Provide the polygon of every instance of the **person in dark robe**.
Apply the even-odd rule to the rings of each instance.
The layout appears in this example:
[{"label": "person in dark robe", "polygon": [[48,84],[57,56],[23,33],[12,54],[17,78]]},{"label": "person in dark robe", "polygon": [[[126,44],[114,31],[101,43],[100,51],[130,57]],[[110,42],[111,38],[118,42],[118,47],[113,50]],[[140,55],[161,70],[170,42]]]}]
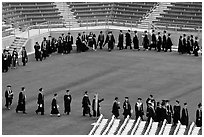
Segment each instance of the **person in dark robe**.
[{"label": "person in dark robe", "polygon": [[191,45],[190,36],[188,36],[187,39],[186,51],[190,56],[191,54]]},{"label": "person in dark robe", "polygon": [[164,29],[163,33],[163,37],[162,46],[162,51],[165,51],[166,47],[166,38],[167,40],[166,35],[166,31]]},{"label": "person in dark robe", "polygon": [[178,53],[181,54],[182,54],[182,50],[183,46],[182,36],[180,36],[178,46]]},{"label": "person in dark robe", "polygon": [[143,110],[143,106],[142,99],[140,98],[138,98],[138,100],[135,105],[135,111],[136,121],[140,116],[141,118],[142,121],[143,119],[144,111]]},{"label": "person in dark robe", "polygon": [[72,37],[69,31],[68,34],[66,37],[66,44],[65,53],[67,54],[71,52],[72,48],[73,40],[73,35]]},{"label": "person in dark robe", "polygon": [[59,118],[60,116],[59,109],[58,111],[59,106],[57,102],[57,95],[55,92],[53,99],[52,100],[51,107],[51,111],[50,116],[54,115],[53,114],[58,116]]},{"label": "person in dark robe", "polygon": [[149,94],[151,95],[147,98],[146,103],[147,107],[149,102],[150,103],[153,102],[153,106],[155,110],[156,108],[156,102],[153,96],[154,95]]},{"label": "person in dark robe", "polygon": [[202,127],[202,104],[200,103],[199,102],[198,107],[196,111],[196,126],[198,127]]},{"label": "person in dark robe", "polygon": [[2,55],[2,72],[7,72],[8,70],[8,65],[9,67],[8,63],[9,65],[8,61],[9,63],[8,56],[8,51],[7,53],[6,49],[4,49]]},{"label": "person in dark robe", "polygon": [[34,44],[35,54],[35,58],[37,62],[38,60],[39,58],[41,62],[42,61],[42,57],[39,43],[37,41],[35,45]]},{"label": "person in dark robe", "polygon": [[194,37],[195,36],[191,35],[191,40],[190,38],[191,46],[191,52],[193,52],[194,44]]},{"label": "person in dark robe", "polygon": [[168,50],[169,48],[171,53],[172,52],[172,48],[173,42],[172,44],[171,37],[170,38],[171,34],[169,32],[166,44],[167,47],[165,51],[166,53]]},{"label": "person in dark robe", "polygon": [[84,115],[89,114],[90,117],[92,117],[92,115],[90,111],[90,106],[91,104],[88,96],[88,92],[86,91],[82,100],[83,116],[86,116]]},{"label": "person in dark robe", "polygon": [[21,56],[22,54],[22,61],[24,67],[28,61],[27,51],[26,51],[25,47],[22,47]]},{"label": "person in dark robe", "polygon": [[123,104],[124,113],[123,111],[124,119],[129,115],[130,118],[131,116],[131,106],[129,100],[129,98],[127,97],[125,97],[125,100]]},{"label": "person in dark robe", "polygon": [[171,124],[172,114],[173,116],[173,111],[172,107],[169,103],[169,100],[166,100],[166,105],[167,115],[167,119],[166,119],[168,124]]},{"label": "person in dark robe", "polygon": [[162,115],[161,117],[162,111],[162,107],[160,102],[157,102],[157,106],[155,112],[155,121],[158,122],[162,122]]},{"label": "person in dark robe", "polygon": [[25,91],[25,87],[22,87],[20,92],[19,95],[18,104],[16,109],[16,113],[18,113],[18,111],[22,111],[24,114],[28,114],[26,112],[26,98]]},{"label": "person in dark robe", "polygon": [[35,111],[37,115],[39,112],[41,112],[41,115],[44,115],[44,96],[42,92],[43,92],[43,88],[40,88],[39,90],[37,102],[38,107],[36,111]]},{"label": "person in dark robe", "polygon": [[120,103],[118,100],[118,96],[117,98],[116,96],[112,107],[112,113],[115,117],[116,118],[120,117],[119,116],[119,112],[120,106],[119,107]]},{"label": "person in dark robe", "polygon": [[98,36],[97,45],[99,45],[100,49],[102,49],[105,37],[104,39],[104,35],[102,31],[100,31],[100,34]]},{"label": "person in dark robe", "polygon": [[47,51],[48,55],[52,54],[52,48],[51,43],[52,37],[50,36],[48,36],[47,45]]},{"label": "person in dark robe", "polygon": [[147,117],[147,121],[149,122],[152,117],[153,121],[155,121],[155,110],[153,105],[153,101],[152,103],[148,103],[146,115]]},{"label": "person in dark robe", "polygon": [[91,31],[88,36],[88,46],[92,48],[94,51],[95,49],[94,50],[95,46],[94,48],[94,42],[93,33]]},{"label": "person in dark robe", "polygon": [[71,110],[71,105],[72,97],[69,90],[66,90],[66,94],[64,96],[64,114],[65,112],[68,116],[70,114]]},{"label": "person in dark robe", "polygon": [[82,42],[81,37],[81,33],[78,33],[78,35],[76,39],[76,49],[77,53],[80,53],[82,50],[81,51],[83,43]]},{"label": "person in dark robe", "polygon": [[118,44],[119,50],[123,50],[123,46],[124,36],[122,31],[121,29],[118,37]]},{"label": "person in dark robe", "polygon": [[84,43],[86,45],[87,45],[88,39],[88,34],[87,36],[85,30],[82,34],[81,39],[83,44]]},{"label": "person in dark robe", "polygon": [[176,100],[176,103],[173,108],[174,112],[173,117],[173,123],[175,126],[178,122],[179,120],[180,122],[180,114],[181,108],[180,104],[178,100]]},{"label": "person in dark robe", "polygon": [[188,110],[187,107],[187,103],[184,103],[184,108],[182,110],[181,123],[183,125],[184,125],[188,126],[189,120]]},{"label": "person in dark robe", "polygon": [[137,49],[139,51],[140,50],[139,45],[139,39],[138,38],[137,31],[134,31],[134,35],[133,39],[134,49]]},{"label": "person in dark robe", "polygon": [[42,58],[45,59],[47,59],[45,58],[49,55],[48,54],[47,41],[45,37],[44,38],[41,44]]},{"label": "person in dark robe", "polygon": [[62,50],[62,56],[65,52],[66,48],[66,39],[64,34],[61,34],[62,46],[63,47]]},{"label": "person in dark robe", "polygon": [[59,53],[63,55],[63,43],[62,38],[63,37],[59,36],[57,44],[58,52]]},{"label": "person in dark robe", "polygon": [[11,67],[12,63],[12,57],[9,51],[7,52],[8,62],[8,67]]},{"label": "person in dark robe", "polygon": [[183,43],[182,50],[182,54],[186,53],[187,42],[186,38],[186,34],[183,34]]},{"label": "person in dark robe", "polygon": [[144,50],[147,50],[149,45],[149,41],[147,31],[143,32],[145,33],[143,39],[143,46]]},{"label": "person in dark robe", "polygon": [[5,94],[6,104],[5,105],[8,110],[10,110],[10,106],[12,105],[13,96],[13,92],[11,88],[11,85],[7,85],[7,90],[6,88]]},{"label": "person in dark robe", "polygon": [[194,48],[194,52],[193,50],[194,56],[198,56],[199,47],[198,42],[198,37],[195,37]]},{"label": "person in dark robe", "polygon": [[96,35],[94,33],[93,35],[93,45],[94,49],[93,47],[94,51],[96,51],[97,47]]},{"label": "person in dark robe", "polygon": [[109,31],[107,37],[106,35],[106,39],[105,42],[103,46],[107,45],[105,44],[108,43],[108,51],[111,52],[109,51],[113,50],[115,43],[115,39],[112,33],[112,31]]},{"label": "person in dark robe", "polygon": [[57,50],[57,48],[56,43],[57,43],[55,38],[53,36],[51,43],[52,54],[53,52],[54,54]]},{"label": "person in dark robe", "polygon": [[15,47],[12,54],[12,64],[13,68],[16,68],[16,66],[18,62],[18,53]]},{"label": "person in dark robe", "polygon": [[129,29],[125,36],[126,38],[126,44],[125,48],[126,50],[129,45],[130,49],[132,49],[131,43],[132,43],[130,32],[130,31]]},{"label": "person in dark robe", "polygon": [[[96,103],[96,96],[94,95],[93,101],[92,101],[92,110],[93,110],[93,115],[94,117],[99,117],[100,116],[100,104],[102,101],[104,101],[104,98],[101,99],[98,99],[98,101],[97,100],[98,104],[97,104],[97,110],[96,110],[95,103]],[[97,111],[97,112],[96,112]]]},{"label": "person in dark robe", "polygon": [[157,45],[157,51],[160,52],[161,51],[162,39],[160,33],[161,32],[158,32]]},{"label": "person in dark robe", "polygon": [[152,37],[151,44],[149,50],[151,50],[151,48],[155,48],[156,51],[156,41],[157,43],[155,32],[154,34],[154,30],[152,30]]},{"label": "person in dark robe", "polygon": [[166,102],[163,100],[161,104],[162,108],[161,106],[161,115],[160,113],[161,119],[160,119],[163,123],[164,119],[167,119],[167,115],[166,106]]}]

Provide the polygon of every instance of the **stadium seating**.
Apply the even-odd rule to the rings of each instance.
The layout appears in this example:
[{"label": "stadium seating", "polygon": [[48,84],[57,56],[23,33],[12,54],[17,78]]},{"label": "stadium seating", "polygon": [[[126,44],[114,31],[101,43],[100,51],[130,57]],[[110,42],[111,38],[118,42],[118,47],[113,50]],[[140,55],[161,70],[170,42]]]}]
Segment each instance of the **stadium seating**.
[{"label": "stadium seating", "polygon": [[37,24],[50,21],[57,20],[60,22],[62,22],[62,17],[59,15],[60,13],[56,7],[53,3],[54,2],[3,2],[2,11],[2,20],[6,21],[9,24],[13,24],[17,27],[25,27],[25,26]]},{"label": "stadium seating", "polygon": [[[130,23],[134,25],[138,23],[141,18],[152,8],[155,6],[156,2],[118,2],[114,3],[102,2],[86,2],[82,3],[74,2],[70,2],[68,3],[67,3],[78,20],[81,25],[81,26],[94,25],[98,25],[102,23],[103,23],[107,24],[110,20],[110,24],[115,25],[126,25],[124,26],[130,25]],[[93,22],[97,22],[98,23],[93,23]]]},{"label": "stadium seating", "polygon": [[156,17],[157,21],[153,21],[154,25],[159,28],[167,28],[165,29],[172,28],[180,28],[178,29],[184,28],[185,30],[185,28],[193,30],[201,29],[202,25],[202,3],[200,2],[177,2],[173,3],[170,3],[173,5],[168,7],[168,10],[164,10],[165,13],[160,15],[162,16],[160,17]]}]

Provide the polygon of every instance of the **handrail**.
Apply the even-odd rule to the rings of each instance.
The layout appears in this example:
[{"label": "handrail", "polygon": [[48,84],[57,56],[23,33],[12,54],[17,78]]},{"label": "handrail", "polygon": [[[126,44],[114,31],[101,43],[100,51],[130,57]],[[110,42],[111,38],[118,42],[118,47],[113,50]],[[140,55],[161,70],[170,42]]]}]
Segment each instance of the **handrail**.
[{"label": "handrail", "polygon": [[173,135],[177,135],[179,129],[181,124],[179,120],[177,124],[177,125],[174,131]]},{"label": "handrail", "polygon": [[129,119],[129,115],[128,115],[121,126],[118,132],[117,131],[117,135],[119,135],[123,132],[122,131],[127,123]]},{"label": "handrail", "polygon": [[93,133],[96,129],[96,128],[102,119],[103,117],[103,115],[101,114],[94,126],[90,132],[89,135],[92,135]]},{"label": "handrail", "polygon": [[144,135],[148,135],[149,132],[152,125],[153,119],[151,118],[147,128],[144,134]]},{"label": "handrail", "polygon": [[109,123],[102,135],[106,135],[108,131],[112,125],[114,121],[115,117],[114,115],[113,115],[110,122]]},{"label": "handrail", "polygon": [[193,130],[193,126],[194,128],[195,124],[193,121],[192,124],[191,124],[189,129],[187,135],[191,135],[191,134]]},{"label": "handrail", "polygon": [[163,123],[158,135],[162,135],[162,134],[164,130],[164,128],[166,124],[167,120],[165,118],[163,122]]},{"label": "handrail", "polygon": [[138,117],[137,122],[136,122],[134,127],[133,128],[131,132],[131,135],[135,135],[134,134],[140,122],[141,118],[142,117]]}]

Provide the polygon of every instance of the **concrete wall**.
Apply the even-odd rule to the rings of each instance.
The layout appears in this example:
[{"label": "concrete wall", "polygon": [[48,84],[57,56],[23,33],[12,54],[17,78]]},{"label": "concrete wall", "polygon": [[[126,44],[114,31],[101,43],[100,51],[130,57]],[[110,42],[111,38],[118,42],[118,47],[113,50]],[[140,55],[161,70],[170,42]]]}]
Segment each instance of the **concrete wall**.
[{"label": "concrete wall", "polygon": [[2,49],[4,49],[12,44],[15,38],[15,36],[10,36],[2,38]]}]

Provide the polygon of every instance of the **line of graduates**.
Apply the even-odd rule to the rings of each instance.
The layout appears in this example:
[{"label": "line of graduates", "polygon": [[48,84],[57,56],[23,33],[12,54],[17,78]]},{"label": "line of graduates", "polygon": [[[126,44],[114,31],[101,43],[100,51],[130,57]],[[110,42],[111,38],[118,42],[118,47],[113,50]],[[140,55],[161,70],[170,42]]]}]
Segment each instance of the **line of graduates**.
[{"label": "line of graduates", "polygon": [[[15,47],[12,52],[12,55],[9,50],[5,49],[3,50],[2,57],[2,72],[6,72],[10,69],[8,68],[14,68],[15,70],[18,64],[19,67],[19,59],[18,61],[19,55],[18,55],[19,53],[17,52],[17,48]],[[25,66],[28,61],[28,57],[27,52],[25,48],[26,47],[22,47],[22,49],[20,53],[21,54],[22,62],[23,66]]]},{"label": "line of graduates", "polygon": [[[152,118],[153,120],[157,122],[162,122],[165,118],[169,124],[173,122],[174,126],[175,125],[180,121],[182,125],[184,125],[188,126],[189,124],[189,116],[188,112],[187,103],[184,103],[184,105],[182,109],[180,103],[177,99],[173,108],[169,100],[162,100],[162,102],[158,102],[157,103],[152,94],[147,98],[146,103],[147,108],[146,112],[146,116],[148,121]],[[92,116],[96,117],[99,117],[101,108],[100,105],[101,102],[105,100],[103,99],[105,98],[99,99],[98,94],[94,95],[94,97],[92,103],[92,109],[93,113],[91,115],[91,103],[88,95],[88,91],[85,91],[84,95],[82,99],[82,115],[84,116],[88,114],[91,118]],[[16,114],[20,111],[27,115],[26,110],[26,102],[25,87],[22,87],[20,93],[19,91],[18,103],[16,109]],[[39,91],[37,98],[37,109],[35,112],[36,114],[41,113],[41,115],[44,115],[44,97],[43,88],[40,88]],[[72,97],[69,90],[66,90],[66,92],[64,96],[64,113],[68,115],[71,113],[71,107]],[[137,102],[136,102],[134,107],[135,111],[135,117],[137,120],[140,116],[143,121],[143,116],[145,115],[143,105],[142,99],[138,98]],[[125,99],[122,106],[123,108],[123,112],[124,120],[128,115],[131,117],[133,113],[133,108],[131,108],[131,105],[128,97],[125,97]],[[11,85],[8,85],[6,90],[5,92],[5,96],[6,102],[5,106],[9,111],[12,104],[13,97],[14,99],[12,88],[11,90]],[[59,107],[57,99],[57,93],[55,93],[52,100],[51,105],[51,111],[50,115],[56,115],[60,117]],[[112,108],[112,113],[117,119],[120,115],[119,113],[120,107],[120,103],[118,97],[115,97]],[[203,126],[202,125],[202,105],[200,102],[196,111],[196,125],[199,127]]]},{"label": "line of graduates", "polygon": [[[188,112],[187,103],[185,103],[181,111],[181,108],[180,103],[177,99],[174,106],[170,105],[170,101],[168,100],[162,100],[162,102],[156,102],[153,96],[154,95],[150,95],[148,99],[146,101],[147,108],[146,112],[146,116],[148,121],[152,118],[155,122],[162,122],[165,118],[169,124],[173,122],[174,125],[175,125],[180,121],[182,125],[184,125],[188,126],[189,122],[189,116]],[[138,98],[137,102],[135,104],[135,117],[137,120],[140,116],[143,121],[143,116],[145,115],[143,107],[143,103],[141,98]],[[129,115],[131,117],[133,110],[129,101],[129,97],[125,97],[125,100],[122,107],[123,107],[123,111],[124,119]],[[196,111],[196,125],[199,127],[203,126],[202,125],[202,105],[200,102]],[[112,114],[117,118],[119,117],[120,103],[118,100],[118,97],[115,97],[112,108]]]},{"label": "line of graduates", "polygon": [[179,54],[190,54],[188,55],[194,54],[194,56],[198,56],[198,52],[200,48],[199,47],[198,42],[198,38],[196,35],[195,40],[193,35],[189,36],[186,36],[186,34],[182,34],[184,35],[179,37],[178,50]]}]

